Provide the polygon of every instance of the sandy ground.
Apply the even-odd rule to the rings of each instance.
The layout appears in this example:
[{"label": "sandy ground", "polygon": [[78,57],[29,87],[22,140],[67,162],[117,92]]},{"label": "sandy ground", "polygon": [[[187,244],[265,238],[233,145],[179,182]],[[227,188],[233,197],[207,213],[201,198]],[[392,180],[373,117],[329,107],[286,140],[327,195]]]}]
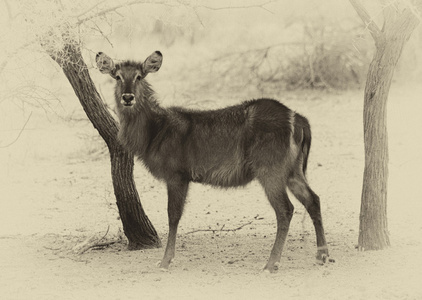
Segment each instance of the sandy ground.
[{"label": "sandy ground", "polygon": [[[34,115],[18,141],[8,148],[0,149],[1,168],[0,235],[0,290],[2,299],[375,299],[422,299],[422,293],[422,233],[421,203],[420,199],[422,160],[422,127],[420,94],[408,87],[393,87],[389,102],[390,175],[388,212],[392,246],[384,251],[356,252],[363,166],[362,120],[362,92],[348,92],[332,94],[316,92],[288,93],[275,96],[287,105],[308,117],[313,129],[313,143],[309,163],[308,176],[312,187],[321,196],[323,217],[331,256],[337,262],[322,266],[315,263],[315,234],[309,217],[304,215],[304,208],[294,198],[295,212],[278,273],[268,274],[261,271],[268,257],[275,236],[276,224],[274,214],[260,186],[255,182],[242,189],[220,190],[207,186],[191,185],[187,206],[179,228],[176,258],[168,273],[160,271],[156,265],[163,255],[163,249],[128,251],[124,241],[100,250],[90,250],[80,255],[73,253],[71,248],[94,235],[106,235],[105,240],[113,240],[121,226],[111,185],[109,157],[97,154],[104,146],[88,122],[56,119],[49,121],[42,115]],[[141,165],[136,163],[135,178],[143,206],[165,245],[167,237],[166,192],[163,184],[153,179]],[[234,229],[251,222],[238,230],[230,232],[218,229]],[[203,229],[217,229],[213,231],[194,231]]]}]

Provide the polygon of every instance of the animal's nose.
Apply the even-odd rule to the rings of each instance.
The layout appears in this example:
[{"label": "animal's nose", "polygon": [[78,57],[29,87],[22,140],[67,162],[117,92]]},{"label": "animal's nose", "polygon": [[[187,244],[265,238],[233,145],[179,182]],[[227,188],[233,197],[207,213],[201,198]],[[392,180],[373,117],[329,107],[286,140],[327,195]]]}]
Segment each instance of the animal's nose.
[{"label": "animal's nose", "polygon": [[135,97],[134,94],[130,93],[124,93],[123,95],[122,93],[122,98],[125,102],[129,103],[134,100]]}]

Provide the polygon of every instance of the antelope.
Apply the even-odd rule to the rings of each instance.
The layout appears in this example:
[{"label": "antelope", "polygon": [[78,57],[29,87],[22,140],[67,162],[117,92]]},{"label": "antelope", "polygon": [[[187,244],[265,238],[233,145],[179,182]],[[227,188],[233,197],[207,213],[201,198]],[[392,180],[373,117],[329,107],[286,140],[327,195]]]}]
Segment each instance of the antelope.
[{"label": "antelope", "polygon": [[144,62],[126,61],[116,63],[108,56],[100,51],[96,56],[96,61],[99,71],[115,79],[115,97],[117,114],[120,122],[118,138],[125,149],[140,159],[154,177],[166,183],[168,196],[168,221],[169,231],[167,243],[163,258],[159,264],[160,268],[167,270],[175,254],[176,235],[188,192],[189,184],[195,182],[224,188],[244,186],[255,179],[261,184],[270,203],[276,213],[277,227],[276,238],[264,270],[273,272],[277,270],[293,213],[294,208],[288,197],[287,188],[304,205],[313,222],[316,234],[317,250],[316,258],[324,263],[329,255],[323,227],[319,198],[310,187],[306,178],[307,163],[311,144],[311,132],[308,120],[274,99],[264,99],[250,100],[237,105],[215,110],[194,110],[177,107],[162,108],[157,101],[155,92],[145,78],[150,73],[157,72],[161,67],[163,58],[161,52],[155,50]]}]

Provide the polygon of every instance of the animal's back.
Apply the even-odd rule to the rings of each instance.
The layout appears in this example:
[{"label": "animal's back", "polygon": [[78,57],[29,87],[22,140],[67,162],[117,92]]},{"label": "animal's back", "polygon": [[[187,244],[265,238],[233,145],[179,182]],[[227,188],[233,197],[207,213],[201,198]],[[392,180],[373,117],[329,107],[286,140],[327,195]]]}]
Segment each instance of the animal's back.
[{"label": "animal's back", "polygon": [[187,170],[190,180],[225,187],[244,185],[253,179],[255,175],[254,165],[257,160],[262,161],[274,157],[274,153],[268,153],[268,144],[273,144],[271,151],[276,153],[281,152],[288,146],[290,139],[292,112],[284,105],[274,100],[268,99],[260,99],[248,101],[238,105],[219,110],[205,111],[191,111],[178,108],[171,108],[181,119],[176,122],[184,125],[186,131],[183,146]]}]

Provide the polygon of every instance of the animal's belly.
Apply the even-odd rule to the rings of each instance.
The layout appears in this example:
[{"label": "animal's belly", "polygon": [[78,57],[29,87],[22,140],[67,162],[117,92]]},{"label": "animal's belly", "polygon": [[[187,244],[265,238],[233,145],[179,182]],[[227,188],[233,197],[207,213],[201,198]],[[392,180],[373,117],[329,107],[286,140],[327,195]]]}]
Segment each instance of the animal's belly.
[{"label": "animal's belly", "polygon": [[224,164],[208,168],[195,168],[191,170],[190,174],[192,182],[196,182],[213,185],[213,186],[228,187],[232,187],[241,186],[245,185],[250,182],[253,178],[252,172],[243,165]]}]

